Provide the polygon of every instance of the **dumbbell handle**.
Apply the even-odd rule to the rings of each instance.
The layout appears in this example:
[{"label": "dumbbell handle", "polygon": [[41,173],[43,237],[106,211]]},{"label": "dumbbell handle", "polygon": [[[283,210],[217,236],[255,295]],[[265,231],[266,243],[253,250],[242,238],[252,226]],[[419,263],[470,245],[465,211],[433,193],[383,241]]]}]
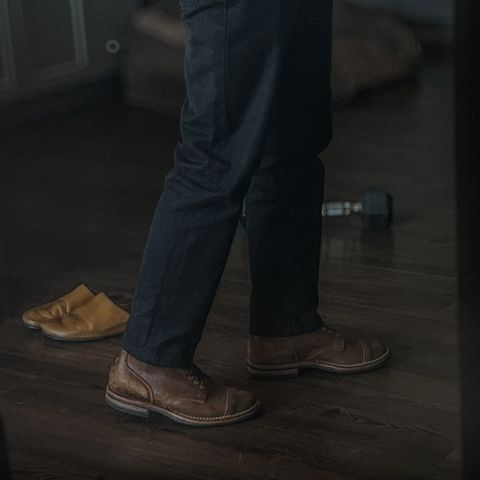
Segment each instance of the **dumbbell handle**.
[{"label": "dumbbell handle", "polygon": [[334,201],[332,202],[324,202],[322,206],[322,216],[329,217],[335,217],[348,216],[355,213],[362,213],[362,206],[361,202],[356,202],[354,203],[350,202]]}]

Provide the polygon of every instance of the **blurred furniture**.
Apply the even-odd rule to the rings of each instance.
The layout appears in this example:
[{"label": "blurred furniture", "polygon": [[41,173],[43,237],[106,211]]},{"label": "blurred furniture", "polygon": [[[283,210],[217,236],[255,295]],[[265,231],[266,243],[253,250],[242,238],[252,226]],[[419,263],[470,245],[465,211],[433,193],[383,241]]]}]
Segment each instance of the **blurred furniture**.
[{"label": "blurred furniture", "polygon": [[455,16],[454,15],[455,5],[454,0],[441,0],[429,1],[407,0],[352,0],[357,4],[385,9],[399,14],[406,18],[416,22],[421,22],[447,25],[453,25]]},{"label": "blurred furniture", "polygon": [[358,6],[351,2],[342,0],[337,0],[334,9],[334,28],[333,51],[332,80],[333,96],[336,101],[344,103],[351,101],[359,92],[380,87],[397,81],[413,74],[422,57],[420,45],[413,33],[407,25],[390,14],[381,11]]},{"label": "blurred furniture", "polygon": [[49,93],[94,81],[118,73],[120,58],[118,54],[122,52],[128,30],[128,24],[131,13],[144,3],[139,0],[0,0],[0,107]]},{"label": "blurred furniture", "polygon": [[[408,26],[389,14],[356,5],[344,0],[335,0],[333,64],[332,81],[334,99],[338,103],[350,102],[360,92],[393,82],[413,74],[421,59],[421,51],[419,43]],[[177,0],[164,0],[135,13],[133,20],[133,29],[123,74],[125,99],[128,104],[163,111],[178,113],[185,91],[183,69],[184,31]]]},{"label": "blurred furniture", "polygon": [[455,0],[420,1],[416,0],[350,0],[356,4],[384,10],[392,13],[407,21],[414,30],[417,37],[427,46],[432,45],[436,47],[451,47],[454,41],[455,4]]}]

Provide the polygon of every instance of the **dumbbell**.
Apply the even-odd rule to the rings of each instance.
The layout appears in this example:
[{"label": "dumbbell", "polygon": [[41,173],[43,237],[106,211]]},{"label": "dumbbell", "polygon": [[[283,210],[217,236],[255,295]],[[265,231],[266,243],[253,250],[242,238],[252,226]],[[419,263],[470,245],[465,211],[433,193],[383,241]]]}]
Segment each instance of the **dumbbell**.
[{"label": "dumbbell", "polygon": [[[363,192],[360,202],[338,201],[333,201],[325,202],[322,206],[322,216],[327,217],[334,217],[349,216],[353,214],[357,214],[361,215],[363,226],[370,230],[381,230],[389,228],[393,220],[393,197],[385,191],[381,189],[372,188]],[[245,202],[244,201],[240,221],[241,225],[245,228],[246,224]]]},{"label": "dumbbell", "polygon": [[381,230],[389,228],[393,220],[393,197],[385,191],[381,189],[372,188],[363,192],[360,202],[338,201],[325,202],[322,206],[322,215],[326,217],[332,217],[349,216],[353,214],[357,214],[361,215],[363,226],[370,230]]}]

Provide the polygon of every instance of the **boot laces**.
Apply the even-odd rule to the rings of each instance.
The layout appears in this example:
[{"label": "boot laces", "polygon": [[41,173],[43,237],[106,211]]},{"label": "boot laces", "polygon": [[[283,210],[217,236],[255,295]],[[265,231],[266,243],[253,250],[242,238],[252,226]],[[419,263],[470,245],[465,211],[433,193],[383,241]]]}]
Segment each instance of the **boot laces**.
[{"label": "boot laces", "polygon": [[188,368],[182,369],[188,379],[190,380],[202,390],[206,388],[205,381],[208,376],[198,367],[194,364]]},{"label": "boot laces", "polygon": [[324,324],[325,325],[322,325],[321,329],[325,330],[326,332],[338,335],[338,332],[329,326]]}]

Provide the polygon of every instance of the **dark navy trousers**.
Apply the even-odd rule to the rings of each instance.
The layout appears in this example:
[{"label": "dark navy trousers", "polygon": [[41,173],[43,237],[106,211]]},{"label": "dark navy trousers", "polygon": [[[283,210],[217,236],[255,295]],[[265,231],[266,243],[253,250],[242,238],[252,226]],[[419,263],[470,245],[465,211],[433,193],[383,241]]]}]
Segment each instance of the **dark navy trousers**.
[{"label": "dark navy trousers", "polygon": [[144,362],[167,367],[190,367],[226,263],[244,202],[252,288],[249,301],[250,333],[262,336],[289,336],[316,330],[322,323],[318,309],[318,275],[321,240],[321,213],[324,185],[324,168],[318,154],[329,144],[331,136],[331,109],[330,84],[332,0],[180,0],[186,33],[185,72],[187,92],[180,118],[181,137],[175,148],[173,167],[166,176],[147,240],[134,293],[124,344],[125,350]]}]

